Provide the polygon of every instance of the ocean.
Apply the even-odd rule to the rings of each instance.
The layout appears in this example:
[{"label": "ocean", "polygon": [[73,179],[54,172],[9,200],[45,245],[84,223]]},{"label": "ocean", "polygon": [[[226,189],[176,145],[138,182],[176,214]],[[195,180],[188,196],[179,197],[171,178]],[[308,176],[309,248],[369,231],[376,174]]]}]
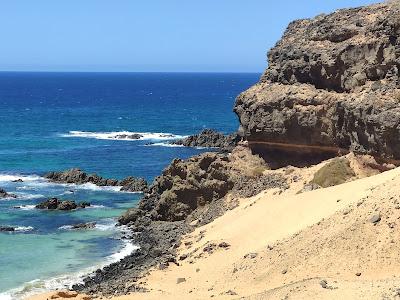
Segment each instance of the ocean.
[{"label": "ocean", "polygon": [[[119,259],[133,250],[136,246],[124,243],[119,237],[123,234],[123,229],[115,227],[116,219],[126,208],[133,207],[141,197],[140,193],[119,192],[116,188],[95,186],[90,184],[80,185],[53,184],[45,180],[42,175],[50,171],[59,171],[74,167],[109,178],[121,179],[129,175],[144,177],[150,182],[176,157],[185,158],[208,150],[183,147],[172,147],[166,143],[169,139],[178,138],[197,133],[205,128],[212,128],[228,134],[238,128],[237,116],[232,112],[235,96],[258,81],[260,74],[218,73],[35,73],[3,72],[0,76],[0,187],[19,196],[15,199],[0,199],[0,226],[15,226],[17,230],[11,233],[0,233],[0,299],[16,299],[31,293],[70,284],[84,274],[105,264]],[[33,205],[50,197],[92,202],[90,208],[67,212],[46,211],[36,210]],[[139,140],[115,140],[114,136],[122,132],[143,133],[143,138]],[[91,230],[71,230],[68,226],[72,224],[95,221],[97,226]],[[20,178],[24,182],[13,182]]]}]

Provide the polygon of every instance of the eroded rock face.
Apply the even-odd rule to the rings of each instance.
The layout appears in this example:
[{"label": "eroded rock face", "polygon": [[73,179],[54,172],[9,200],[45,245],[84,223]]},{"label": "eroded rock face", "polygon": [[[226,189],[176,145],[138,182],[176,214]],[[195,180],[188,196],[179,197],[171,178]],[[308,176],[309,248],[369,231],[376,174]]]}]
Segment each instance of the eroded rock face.
[{"label": "eroded rock face", "polygon": [[288,27],[282,39],[268,53],[269,66],[257,84],[238,96],[234,109],[240,120],[239,132],[247,139],[251,147],[280,148],[291,149],[297,152],[312,151],[334,153],[341,149],[364,154],[370,154],[387,159],[400,159],[400,20],[400,4],[394,2],[359,8],[341,10],[329,15],[321,15],[313,19],[293,21]]}]

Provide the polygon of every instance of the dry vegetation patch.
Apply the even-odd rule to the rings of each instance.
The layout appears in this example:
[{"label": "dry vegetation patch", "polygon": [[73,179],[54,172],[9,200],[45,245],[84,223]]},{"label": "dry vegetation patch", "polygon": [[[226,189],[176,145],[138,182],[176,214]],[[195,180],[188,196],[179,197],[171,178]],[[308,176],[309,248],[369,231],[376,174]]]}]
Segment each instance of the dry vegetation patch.
[{"label": "dry vegetation patch", "polygon": [[335,158],[330,162],[317,171],[314,175],[314,177],[311,182],[318,185],[322,187],[328,187],[333,186],[344,183],[356,175],[350,165],[349,161],[345,158]]}]

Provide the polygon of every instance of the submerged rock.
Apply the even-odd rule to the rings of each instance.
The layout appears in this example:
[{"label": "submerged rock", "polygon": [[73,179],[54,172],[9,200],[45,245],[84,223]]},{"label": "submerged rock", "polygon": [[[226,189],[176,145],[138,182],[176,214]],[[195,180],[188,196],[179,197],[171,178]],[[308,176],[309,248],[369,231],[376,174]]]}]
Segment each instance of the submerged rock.
[{"label": "submerged rock", "polygon": [[363,154],[369,154],[386,159],[400,159],[400,38],[400,6],[394,1],[359,8],[339,10],[332,14],[319,16],[313,19],[298,20],[290,23],[281,40],[268,53],[268,67],[258,83],[237,97],[234,110],[240,119],[239,133],[247,139],[251,148],[266,157],[273,151],[290,151],[289,158],[298,153],[306,154],[325,153],[333,156],[339,151],[352,151]]},{"label": "submerged rock", "polygon": [[6,192],[4,189],[0,188],[0,198],[17,198],[17,195]]}]

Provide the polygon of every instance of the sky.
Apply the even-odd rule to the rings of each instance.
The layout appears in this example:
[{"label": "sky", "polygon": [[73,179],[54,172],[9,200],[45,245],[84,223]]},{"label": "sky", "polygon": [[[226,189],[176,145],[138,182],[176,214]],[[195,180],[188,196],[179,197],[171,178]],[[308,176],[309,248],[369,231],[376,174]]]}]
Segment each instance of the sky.
[{"label": "sky", "polygon": [[60,71],[135,72],[262,72],[267,65],[266,53],[278,40],[289,22],[295,19],[312,17],[321,13],[331,12],[339,8],[352,7],[379,2],[370,0],[224,0],[52,0],[0,0],[0,71]]}]

